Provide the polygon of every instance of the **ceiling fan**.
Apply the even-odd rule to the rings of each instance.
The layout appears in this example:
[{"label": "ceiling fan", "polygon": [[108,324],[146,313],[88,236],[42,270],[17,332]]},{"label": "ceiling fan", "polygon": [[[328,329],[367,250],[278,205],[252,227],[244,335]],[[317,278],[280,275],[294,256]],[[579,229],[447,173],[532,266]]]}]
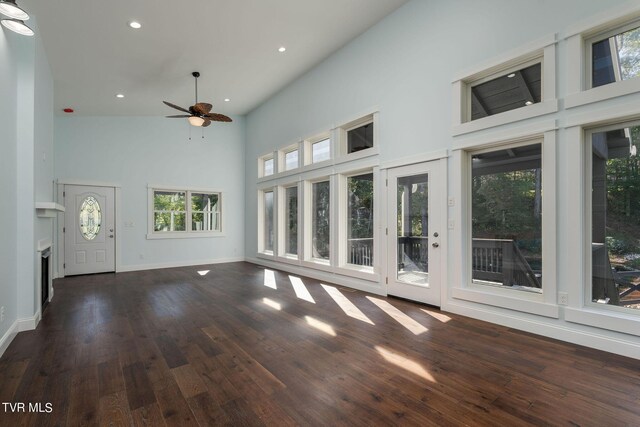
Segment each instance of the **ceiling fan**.
[{"label": "ceiling fan", "polygon": [[179,115],[165,116],[168,118],[187,118],[190,124],[194,126],[205,127],[209,126],[212,121],[225,122],[232,122],[232,119],[222,114],[216,113],[212,113],[211,110],[214,107],[208,103],[199,103],[198,100],[197,79],[201,76],[199,72],[193,72],[192,74],[195,79],[195,104],[187,109],[178,106],[164,100],[163,103],[170,107],[188,114],[189,115]]}]

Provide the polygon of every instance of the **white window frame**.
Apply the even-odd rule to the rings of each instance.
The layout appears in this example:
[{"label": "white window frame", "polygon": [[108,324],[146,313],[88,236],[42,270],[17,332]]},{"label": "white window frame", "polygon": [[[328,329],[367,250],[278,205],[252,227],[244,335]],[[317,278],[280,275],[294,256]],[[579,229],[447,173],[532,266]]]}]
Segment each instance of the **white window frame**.
[{"label": "white window frame", "polygon": [[[456,263],[453,280],[455,286],[451,289],[453,298],[493,306],[554,318],[560,317],[557,301],[556,238],[556,132],[554,128],[543,133],[508,137],[500,139],[490,135],[481,137],[465,146],[454,150],[453,155],[454,168],[459,171],[453,183],[453,200],[459,200],[453,220],[450,224],[461,224],[454,228],[454,259]],[[473,283],[471,267],[472,239],[471,218],[472,214],[471,173],[471,156],[479,152],[506,149],[512,147],[530,145],[536,143],[542,144],[542,178],[543,182],[542,217],[543,290],[541,294]]]},{"label": "white window frame", "polygon": [[591,47],[593,43],[633,28],[640,26],[640,7],[633,5],[610,10],[605,14],[598,16],[586,23],[568,30],[565,36],[567,48],[568,67],[567,86],[567,95],[565,99],[565,108],[569,109],[634,93],[640,92],[640,77],[612,83],[593,88],[591,72],[592,68],[592,51]]},{"label": "white window frame", "polygon": [[[270,178],[274,176],[278,173],[277,166],[278,168],[277,160],[278,156],[273,152],[262,156],[258,158],[258,178]],[[273,173],[265,176],[265,162],[269,160],[273,160],[274,164],[273,169]]]},{"label": "white window frame", "polygon": [[[223,192],[219,190],[208,188],[199,188],[181,187],[157,185],[148,185],[148,217],[147,222],[148,226],[146,238],[150,240],[155,239],[190,238],[217,237],[224,236],[223,222],[225,217],[224,210],[225,206]],[[154,231],[154,220],[155,209],[154,200],[154,195],[156,191],[175,192],[181,192],[185,193],[185,213],[186,217],[185,222],[186,231]],[[191,194],[218,194],[218,212],[220,228],[214,231],[201,230],[197,231],[192,229],[192,217]]]},{"label": "white window frame", "polygon": [[[333,138],[331,138],[331,132],[327,132],[312,138],[305,139],[303,143],[304,145],[304,151],[305,155],[303,160],[303,166],[309,166],[311,165],[316,166],[326,164],[333,159]],[[325,141],[325,140],[329,140],[329,145],[330,149],[329,158],[322,161],[316,162],[313,161],[313,146],[317,143]]]},{"label": "white window frame", "polygon": [[[373,274],[377,265],[376,260],[380,246],[377,233],[379,218],[378,219],[377,201],[380,190],[377,182],[378,174],[374,169],[368,168],[338,175],[339,188],[338,195],[338,214],[337,223],[338,268],[355,273],[369,275]],[[373,174],[373,204],[372,208],[374,212],[373,237],[373,253],[372,266],[362,266],[348,263],[348,250],[347,246],[348,234],[348,179],[355,176],[365,175],[366,174]]]},{"label": "white window frame", "polygon": [[[302,222],[301,218],[302,184],[301,182],[294,182],[277,187],[279,196],[276,206],[277,210],[278,226],[279,231],[277,237],[278,243],[278,257],[287,260],[292,260],[296,261],[302,258],[301,235],[301,231]],[[293,254],[286,252],[287,213],[286,202],[286,193],[288,189],[293,187],[297,188],[298,205],[297,214],[297,230],[298,228],[297,244],[298,254]]]},{"label": "white window frame", "polygon": [[[257,243],[258,241],[258,254],[264,257],[274,258],[278,251],[278,192],[277,187],[266,187],[258,190],[258,222],[257,226],[258,236]],[[273,209],[274,209],[273,217],[274,237],[273,250],[266,250],[264,238],[265,236],[265,201],[264,203],[265,194],[273,191],[274,203]]]},{"label": "white window frame", "polygon": [[[286,147],[282,149],[278,150],[278,162],[279,168],[274,174],[290,173],[290,172],[299,170],[302,164],[301,159],[303,155],[302,150],[302,143],[296,143]],[[286,155],[294,151],[298,151],[298,161],[295,167],[287,169],[286,159]]]},{"label": "white window frame", "polygon": [[[556,36],[554,34],[533,42],[493,59],[462,74],[453,80],[452,85],[453,97],[452,106],[453,110],[452,133],[455,136],[477,131],[548,114],[558,112],[558,102],[556,98]],[[511,72],[525,68],[539,62],[541,63],[541,102],[471,121],[470,117],[471,107],[471,87],[493,79],[501,77]]]},{"label": "white window frame", "polygon": [[[373,154],[377,154],[379,149],[378,144],[378,122],[376,113],[372,113],[349,122],[340,126],[336,129],[339,143],[338,148],[339,156],[345,161],[368,156]],[[352,153],[348,153],[348,132],[366,125],[371,123],[373,126],[373,147]]]},{"label": "white window frame", "polygon": [[[335,245],[334,238],[336,225],[333,213],[335,211],[334,190],[332,183],[332,177],[327,175],[304,181],[302,186],[304,195],[303,214],[303,220],[305,224],[303,232],[303,245],[304,257],[302,257],[304,264],[315,268],[330,269],[332,264],[332,260],[335,256],[334,245]],[[312,256],[313,252],[313,222],[312,218],[313,212],[313,184],[321,182],[328,182],[330,194],[330,212],[329,216],[330,226],[329,236],[330,240],[330,255],[329,259],[317,258]]]}]

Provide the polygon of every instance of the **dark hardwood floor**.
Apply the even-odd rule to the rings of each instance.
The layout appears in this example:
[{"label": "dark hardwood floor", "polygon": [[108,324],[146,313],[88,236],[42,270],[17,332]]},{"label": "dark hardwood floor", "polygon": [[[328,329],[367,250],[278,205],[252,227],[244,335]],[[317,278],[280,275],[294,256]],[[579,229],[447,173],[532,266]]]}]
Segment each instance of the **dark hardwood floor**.
[{"label": "dark hardwood floor", "polygon": [[493,425],[574,425],[587,426],[640,425],[640,362],[446,313],[426,306],[337,287],[329,287],[309,278],[291,281],[288,274],[275,271],[275,286],[262,267],[243,262],[218,265],[65,278],[55,281],[55,295],[36,330],[19,334],[0,360],[0,402],[51,403],[52,413],[10,413],[0,409],[0,426],[163,425],[363,425]]}]

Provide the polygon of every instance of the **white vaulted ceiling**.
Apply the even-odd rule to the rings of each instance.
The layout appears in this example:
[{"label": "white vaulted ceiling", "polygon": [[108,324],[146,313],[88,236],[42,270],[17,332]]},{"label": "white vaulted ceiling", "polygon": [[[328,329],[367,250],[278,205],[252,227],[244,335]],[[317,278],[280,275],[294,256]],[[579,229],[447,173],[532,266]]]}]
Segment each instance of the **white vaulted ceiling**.
[{"label": "white vaulted ceiling", "polygon": [[[192,105],[194,100],[192,71],[200,71],[199,100],[214,103],[214,110],[227,114],[245,114],[282,88],[403,4],[408,0],[102,0],[18,0],[19,4],[35,16],[54,77],[55,105],[57,113],[66,107],[74,108],[79,115],[162,115],[176,113],[160,102],[165,100],[184,106]],[[142,28],[134,31],[126,24],[133,20],[140,21]],[[278,53],[279,46],[286,46],[286,53]],[[116,99],[116,93],[126,94],[124,99]]]}]

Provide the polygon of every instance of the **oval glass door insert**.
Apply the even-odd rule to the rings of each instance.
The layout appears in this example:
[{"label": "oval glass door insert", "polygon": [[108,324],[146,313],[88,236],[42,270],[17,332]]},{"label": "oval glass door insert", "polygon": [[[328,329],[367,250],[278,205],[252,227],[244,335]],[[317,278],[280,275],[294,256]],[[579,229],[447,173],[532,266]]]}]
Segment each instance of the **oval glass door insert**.
[{"label": "oval glass door insert", "polygon": [[89,241],[94,240],[99,233],[102,219],[101,214],[101,209],[99,204],[95,197],[89,196],[83,200],[80,210],[79,217],[79,224],[80,230],[84,238]]}]

